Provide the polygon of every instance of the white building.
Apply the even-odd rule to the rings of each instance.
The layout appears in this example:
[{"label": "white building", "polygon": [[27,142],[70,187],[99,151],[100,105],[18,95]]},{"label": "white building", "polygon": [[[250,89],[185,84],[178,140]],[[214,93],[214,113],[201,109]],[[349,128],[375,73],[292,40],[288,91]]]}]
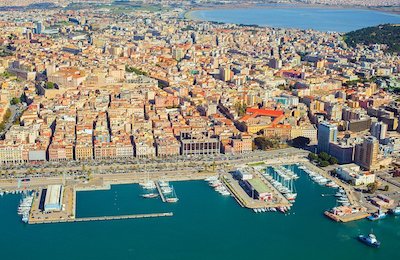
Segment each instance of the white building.
[{"label": "white building", "polygon": [[339,177],[344,180],[350,182],[354,185],[356,186],[361,185],[367,185],[371,183],[374,183],[376,179],[376,175],[374,173],[368,172],[364,172],[360,170],[360,166],[357,165],[353,163],[349,164],[343,165],[337,168],[336,171]]}]

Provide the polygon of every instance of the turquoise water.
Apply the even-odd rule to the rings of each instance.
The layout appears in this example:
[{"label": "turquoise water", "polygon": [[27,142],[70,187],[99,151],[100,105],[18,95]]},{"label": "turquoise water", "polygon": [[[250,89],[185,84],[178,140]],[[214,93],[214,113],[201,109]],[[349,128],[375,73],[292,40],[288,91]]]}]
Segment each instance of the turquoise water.
[{"label": "turquoise water", "polygon": [[[139,197],[142,191],[138,185],[118,185],[107,191],[78,192],[77,214],[81,217],[138,213],[163,212],[175,212],[173,217],[100,222],[29,225],[22,224],[16,213],[19,199],[19,195],[8,195],[0,199],[0,245],[1,259],[27,259],[31,260],[42,259],[197,259],[315,259],[399,259],[398,242],[400,238],[400,218],[391,217],[377,222],[362,221],[345,224],[335,223],[323,216],[323,211],[335,205],[335,200],[333,196],[322,197],[321,194],[333,194],[334,190],[314,184],[305,174],[296,183],[298,198],[289,215],[273,212],[256,214],[251,211],[239,207],[233,198],[223,197],[214,191],[204,181],[177,182],[173,183],[180,201],[175,204],[164,204],[158,199],[143,199]],[[368,233],[372,228],[383,244],[380,249],[369,248],[354,239],[359,233]]]},{"label": "turquoise water", "polygon": [[355,9],[316,8],[311,8],[277,5],[274,7],[264,8],[220,9],[191,11],[190,16],[196,19],[219,22],[230,23],[265,26],[283,28],[312,29],[323,31],[328,31],[347,32],[366,27],[371,26],[388,23],[400,23],[400,15],[381,12],[371,10]]}]

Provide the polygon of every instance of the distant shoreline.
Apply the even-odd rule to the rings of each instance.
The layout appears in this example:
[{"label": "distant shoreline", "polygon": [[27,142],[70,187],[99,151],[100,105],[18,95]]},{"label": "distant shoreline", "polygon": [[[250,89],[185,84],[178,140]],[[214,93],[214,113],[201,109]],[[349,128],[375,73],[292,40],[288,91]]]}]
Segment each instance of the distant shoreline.
[{"label": "distant shoreline", "polygon": [[[314,8],[337,9],[353,9],[375,11],[392,14],[400,15],[400,6],[388,7],[369,7],[350,5],[346,6],[342,5],[333,5],[313,4],[309,4],[295,3],[285,4],[246,4],[224,5],[220,5],[204,6],[191,8],[185,11],[183,15],[186,19],[193,20],[203,20],[192,15],[193,11],[202,11],[220,9],[218,10],[241,9],[249,9],[254,8],[271,9],[275,9],[280,8],[280,9],[303,8],[310,8],[310,9]],[[386,8],[395,8],[398,10],[389,10]]]}]

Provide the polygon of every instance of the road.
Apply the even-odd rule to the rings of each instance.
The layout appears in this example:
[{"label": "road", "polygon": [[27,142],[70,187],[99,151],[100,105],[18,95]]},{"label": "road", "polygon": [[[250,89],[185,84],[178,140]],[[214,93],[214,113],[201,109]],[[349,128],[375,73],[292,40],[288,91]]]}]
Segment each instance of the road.
[{"label": "road", "polygon": [[23,109],[22,110],[22,105],[10,105],[9,110],[10,108],[11,114],[11,115],[8,121],[5,125],[5,127],[4,131],[0,132],[0,137],[2,136],[9,130],[21,113]]},{"label": "road", "polygon": [[[306,156],[307,152],[296,149],[289,149],[269,151],[259,154],[253,154],[241,159],[221,160],[215,162],[208,160],[204,161],[191,159],[191,161],[177,162],[137,164],[123,164],[102,165],[86,167],[85,171],[91,171],[90,178],[102,178],[105,183],[129,183],[142,181],[148,178],[155,180],[160,179],[179,180],[204,178],[211,175],[208,171],[219,172],[226,172],[236,168],[238,165],[253,162],[265,161],[269,163],[292,163],[297,162]],[[30,182],[24,183],[25,187],[36,187],[51,184],[62,184],[62,177],[60,173],[67,172],[81,172],[74,174],[66,174],[67,181],[87,177],[87,172],[82,174],[82,167],[76,166],[72,167],[65,166],[61,168],[44,168],[39,170],[39,174],[29,174]],[[27,173],[26,169],[15,169],[12,176],[4,176],[0,181],[0,188],[5,189],[10,189],[15,188],[21,175],[25,177]]]}]

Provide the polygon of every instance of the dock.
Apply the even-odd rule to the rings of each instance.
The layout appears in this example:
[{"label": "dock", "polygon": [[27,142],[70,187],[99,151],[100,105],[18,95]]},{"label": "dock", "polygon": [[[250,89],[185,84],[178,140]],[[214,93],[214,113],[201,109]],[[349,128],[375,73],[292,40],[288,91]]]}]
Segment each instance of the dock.
[{"label": "dock", "polygon": [[366,212],[360,212],[344,215],[342,216],[336,215],[328,211],[325,211],[324,214],[326,216],[332,220],[336,221],[337,222],[347,223],[348,222],[359,220],[367,218],[370,214]]},{"label": "dock", "polygon": [[155,181],[155,184],[159,194],[162,201],[162,202],[166,202],[165,196],[164,195],[158,182],[159,181]]},{"label": "dock", "polygon": [[52,219],[32,219],[32,217],[29,221],[29,224],[37,224],[56,223],[77,222],[103,221],[116,220],[133,219],[146,218],[167,217],[173,216],[173,212],[168,212],[166,213],[162,213],[140,214],[127,215],[111,216],[90,217],[82,218],[74,218]]},{"label": "dock", "polygon": [[[270,188],[274,191],[274,195],[277,199],[277,201],[263,201],[251,198],[243,189],[236,180],[235,181],[231,174],[221,174],[220,179],[223,183],[228,189],[231,193],[239,205],[242,207],[250,209],[265,208],[288,207],[292,206],[281,194],[272,187],[272,185],[268,184]],[[257,175],[256,178],[260,178]]]}]

